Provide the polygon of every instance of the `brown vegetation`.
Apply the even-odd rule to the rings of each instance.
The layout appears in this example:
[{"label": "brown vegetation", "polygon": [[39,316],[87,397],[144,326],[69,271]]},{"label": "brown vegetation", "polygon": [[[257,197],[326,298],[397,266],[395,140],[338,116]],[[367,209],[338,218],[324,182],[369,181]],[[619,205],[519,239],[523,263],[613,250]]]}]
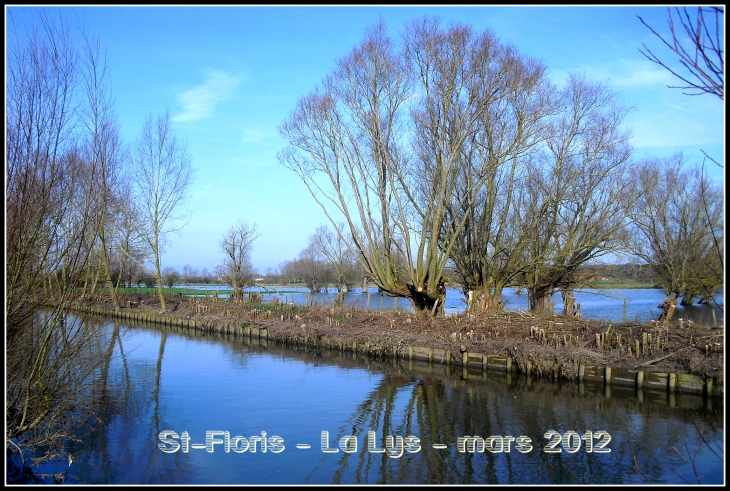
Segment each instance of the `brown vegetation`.
[{"label": "brown vegetation", "polygon": [[[303,307],[284,304],[264,305],[249,302],[239,303],[176,298],[168,301],[169,315],[180,319],[194,319],[203,332],[229,331],[242,326],[266,327],[270,337],[287,343],[316,345],[325,336],[331,345],[352,347],[353,343],[377,356],[390,356],[397,347],[413,346],[450,350],[452,358],[461,359],[462,345],[470,352],[511,357],[519,370],[525,371],[529,361],[533,374],[553,374],[553,366],[559,365],[558,375],[570,379],[576,379],[579,364],[696,374],[713,379],[715,387],[723,387],[724,347],[724,327],[702,327],[682,321],[677,325],[663,326],[657,323],[642,324],[637,322],[615,323],[566,318],[557,316],[551,318],[515,311],[490,314],[464,314],[440,317],[394,311],[378,312],[327,307]],[[135,297],[129,300],[139,302],[134,313],[160,313],[159,299]],[[92,301],[82,300],[82,305],[113,309],[111,298],[98,297]],[[637,343],[640,351],[636,357]]]}]

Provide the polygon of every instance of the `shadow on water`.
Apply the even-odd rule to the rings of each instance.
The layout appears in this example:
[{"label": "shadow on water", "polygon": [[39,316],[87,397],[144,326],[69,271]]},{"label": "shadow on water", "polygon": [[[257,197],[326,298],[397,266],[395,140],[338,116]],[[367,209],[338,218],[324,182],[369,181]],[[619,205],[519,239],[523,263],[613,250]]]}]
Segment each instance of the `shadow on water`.
[{"label": "shadow on water", "polygon": [[[374,361],[363,354],[305,348],[294,349],[228,335],[201,335],[182,328],[161,329],[110,324],[111,340],[108,352],[115,352],[113,366],[107,365],[100,401],[103,422],[89,427],[81,443],[69,448],[79,461],[74,473],[81,483],[226,483],[363,484],[367,483],[500,484],[722,483],[724,479],[724,407],[722,398],[583,383],[540,379],[504,373],[467,372],[443,365],[401,360]],[[297,436],[284,435],[288,445],[282,454],[226,454],[201,451],[161,453],[157,436],[171,421],[191,425],[196,418],[204,418],[208,429],[225,429],[234,407],[240,407],[243,419],[258,421],[258,428],[279,426]],[[204,379],[201,385],[210,387],[208,403],[183,390],[198,383],[174,363],[210,358],[209,349],[214,351],[216,380]],[[291,401],[285,385],[277,384],[275,378],[292,377],[303,390]],[[311,450],[297,452],[293,445],[306,434],[318,437]],[[345,387],[339,404],[325,403],[322,394],[340,387]],[[322,425],[317,413],[337,414]],[[174,361],[175,352],[185,353],[181,361]],[[593,452],[587,446],[593,435]],[[549,453],[551,442],[555,444],[555,453]],[[307,374],[314,370],[311,386]]]}]

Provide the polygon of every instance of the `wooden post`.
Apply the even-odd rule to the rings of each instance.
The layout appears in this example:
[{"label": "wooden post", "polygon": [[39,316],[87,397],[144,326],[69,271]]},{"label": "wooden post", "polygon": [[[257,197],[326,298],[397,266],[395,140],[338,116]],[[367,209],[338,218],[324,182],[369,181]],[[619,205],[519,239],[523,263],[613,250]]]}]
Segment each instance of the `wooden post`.
[{"label": "wooden post", "polygon": [[668,377],[668,390],[670,391],[674,391],[676,387],[677,383],[677,378],[676,373],[670,373]]}]

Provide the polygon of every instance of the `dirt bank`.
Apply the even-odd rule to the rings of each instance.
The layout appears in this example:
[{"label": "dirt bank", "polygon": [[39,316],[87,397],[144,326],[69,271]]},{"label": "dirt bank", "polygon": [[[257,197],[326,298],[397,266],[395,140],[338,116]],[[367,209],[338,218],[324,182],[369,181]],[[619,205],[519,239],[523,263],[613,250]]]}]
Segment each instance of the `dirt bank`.
[{"label": "dirt bank", "polygon": [[[552,373],[556,366],[561,377],[576,379],[579,364],[691,374],[712,378],[716,387],[724,387],[724,327],[706,328],[690,323],[666,327],[654,323],[644,324],[635,322],[619,323],[568,319],[558,316],[552,318],[540,317],[525,312],[502,312],[494,314],[463,314],[438,318],[402,312],[366,312],[362,310],[244,303],[176,298],[168,300],[168,316],[172,318],[194,320],[203,331],[225,331],[247,326],[266,327],[271,337],[285,342],[319,344],[317,340],[326,338],[331,345],[362,346],[375,355],[388,356],[399,346],[414,346],[448,350],[453,359],[460,359],[463,351],[511,357],[519,370],[524,372],[529,362],[533,374]],[[160,314],[160,303],[156,297],[128,297],[121,300],[122,310],[127,312]],[[76,300],[78,305],[114,310],[110,298],[96,297]],[[640,351],[636,357],[637,343]]]}]

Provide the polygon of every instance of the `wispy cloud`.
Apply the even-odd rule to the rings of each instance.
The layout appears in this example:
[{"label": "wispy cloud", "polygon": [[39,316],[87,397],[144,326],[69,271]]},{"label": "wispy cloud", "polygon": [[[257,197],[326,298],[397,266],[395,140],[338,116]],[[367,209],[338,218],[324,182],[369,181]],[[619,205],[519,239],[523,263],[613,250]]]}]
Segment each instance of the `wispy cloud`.
[{"label": "wispy cloud", "polygon": [[193,194],[197,198],[209,195],[211,190],[217,190],[224,186],[228,182],[225,180],[220,180],[222,181],[208,183],[202,186],[203,187]]},{"label": "wispy cloud", "polygon": [[204,189],[207,190],[212,188],[217,187],[226,183],[226,181],[225,180],[221,180],[221,181],[213,183],[209,183],[204,186]]},{"label": "wispy cloud", "polygon": [[177,97],[179,103],[183,108],[182,112],[172,117],[174,122],[191,122],[201,120],[208,118],[219,103],[228,99],[232,96],[234,88],[239,84],[239,80],[221,71],[209,71],[206,79],[204,83],[180,94]]},{"label": "wispy cloud", "polygon": [[251,128],[244,131],[242,140],[244,143],[259,142],[265,139],[276,135],[273,131],[266,131],[256,128]]},{"label": "wispy cloud", "polygon": [[[585,73],[592,81],[608,81],[612,88],[617,90],[650,88],[654,87],[663,88],[676,82],[668,71],[648,61],[623,60],[609,65],[597,66],[584,66],[574,71],[578,73]],[[560,87],[564,86],[569,76],[568,72],[561,70],[553,70],[548,75],[551,81]]]}]

